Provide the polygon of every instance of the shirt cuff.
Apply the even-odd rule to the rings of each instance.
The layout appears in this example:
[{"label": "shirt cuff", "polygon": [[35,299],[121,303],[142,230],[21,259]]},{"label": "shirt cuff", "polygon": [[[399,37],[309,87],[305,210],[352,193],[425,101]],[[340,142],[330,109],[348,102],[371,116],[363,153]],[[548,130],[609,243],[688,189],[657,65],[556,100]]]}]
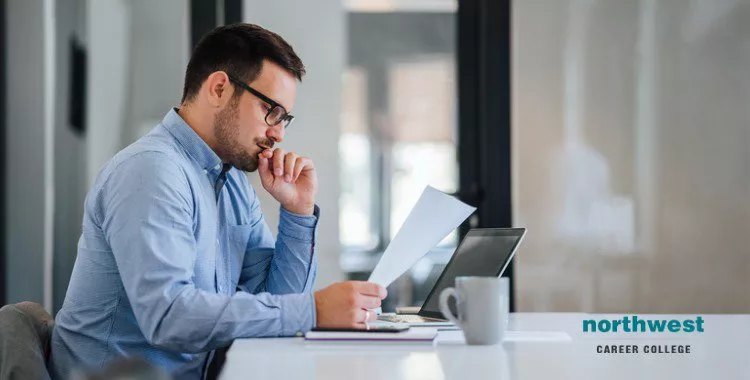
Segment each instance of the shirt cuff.
[{"label": "shirt cuff", "polygon": [[316,318],[315,301],[313,293],[304,293],[300,294],[292,294],[281,296],[281,336],[298,336],[305,333],[315,326]]},{"label": "shirt cuff", "polygon": [[313,242],[320,212],[319,206],[314,205],[313,215],[301,215],[292,213],[288,211],[282,206],[280,209],[279,232],[296,239],[308,242]]}]

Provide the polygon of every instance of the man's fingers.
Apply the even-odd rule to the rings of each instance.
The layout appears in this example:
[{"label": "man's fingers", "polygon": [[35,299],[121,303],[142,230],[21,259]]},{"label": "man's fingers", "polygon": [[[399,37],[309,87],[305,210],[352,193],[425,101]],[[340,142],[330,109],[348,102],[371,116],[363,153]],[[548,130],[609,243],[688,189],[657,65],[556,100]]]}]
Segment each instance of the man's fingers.
[{"label": "man's fingers", "polygon": [[284,160],[285,152],[280,148],[273,151],[272,163],[273,167],[273,174],[277,177],[283,175],[284,171]]},{"label": "man's fingers", "polygon": [[284,180],[288,183],[292,182],[296,164],[299,156],[296,154],[291,152],[287,153],[284,159]]},{"label": "man's fingers", "polygon": [[369,313],[367,313],[367,321],[370,322],[376,321],[378,317],[377,313],[374,311],[369,311]]},{"label": "man's fingers", "polygon": [[362,322],[355,322],[357,323],[353,323],[350,327],[356,329],[366,330],[368,329],[368,325],[366,323]]},{"label": "man's fingers", "polygon": [[361,325],[361,327],[365,327],[365,322],[371,322],[377,320],[377,314],[372,311],[362,309],[358,309],[354,314],[351,323],[358,327]]},{"label": "man's fingers", "polygon": [[349,322],[351,327],[356,328],[367,329],[368,327],[367,323],[372,322],[377,320],[377,316],[374,312],[361,309],[354,314],[353,320]]},{"label": "man's fingers", "polygon": [[386,298],[387,294],[387,290],[383,287],[377,284],[371,282],[359,281],[354,281],[355,285],[355,290],[361,294],[371,296],[375,296],[381,299]]},{"label": "man's fingers", "polygon": [[358,298],[355,306],[364,309],[372,309],[377,308],[381,306],[381,299],[376,296],[368,296],[360,294]]},{"label": "man's fingers", "polygon": [[313,163],[311,159],[304,157],[298,157],[293,176],[293,181],[296,181],[302,171],[306,169],[312,169],[313,167]]},{"label": "man's fingers", "polygon": [[279,177],[288,183],[296,182],[303,170],[314,168],[312,160],[306,157],[301,157],[297,154],[293,152],[287,153],[280,148],[273,150],[268,149],[260,153],[259,158],[259,170],[260,168],[260,162],[264,157],[268,157],[268,172],[274,177]]},{"label": "man's fingers", "polygon": [[263,184],[268,185],[273,182],[273,175],[270,170],[268,158],[262,153],[258,156],[258,170],[260,178]]}]

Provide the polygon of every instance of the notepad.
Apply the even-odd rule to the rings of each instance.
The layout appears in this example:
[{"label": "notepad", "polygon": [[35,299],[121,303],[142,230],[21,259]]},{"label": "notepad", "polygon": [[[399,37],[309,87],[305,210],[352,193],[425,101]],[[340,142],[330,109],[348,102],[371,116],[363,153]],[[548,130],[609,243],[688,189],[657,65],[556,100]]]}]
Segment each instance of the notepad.
[{"label": "notepad", "polygon": [[438,333],[435,329],[410,329],[412,330],[395,333],[381,333],[359,332],[322,331],[310,331],[305,334],[305,339],[312,341],[401,341],[409,341],[413,342],[420,341],[433,341]]}]

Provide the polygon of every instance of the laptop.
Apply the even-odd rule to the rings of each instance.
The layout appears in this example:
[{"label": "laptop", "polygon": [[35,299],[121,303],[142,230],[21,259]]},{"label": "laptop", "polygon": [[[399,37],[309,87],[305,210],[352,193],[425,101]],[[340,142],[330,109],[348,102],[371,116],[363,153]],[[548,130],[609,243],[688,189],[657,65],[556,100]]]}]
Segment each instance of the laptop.
[{"label": "laptop", "polygon": [[439,310],[439,295],[445,288],[454,286],[455,278],[459,276],[493,276],[500,277],[511,261],[526,232],[526,228],[483,228],[479,229],[471,229],[462,240],[416,315],[383,314],[378,317],[379,322],[402,323],[411,325],[426,326],[430,325],[437,326],[451,325]]}]

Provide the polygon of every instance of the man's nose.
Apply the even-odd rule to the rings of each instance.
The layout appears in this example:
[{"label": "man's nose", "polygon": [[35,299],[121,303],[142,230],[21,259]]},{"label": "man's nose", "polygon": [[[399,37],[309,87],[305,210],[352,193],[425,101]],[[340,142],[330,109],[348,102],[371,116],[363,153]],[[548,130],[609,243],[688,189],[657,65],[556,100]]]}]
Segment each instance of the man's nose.
[{"label": "man's nose", "polygon": [[276,143],[280,143],[283,141],[284,133],[284,122],[282,122],[268,128],[266,133],[267,137]]}]

